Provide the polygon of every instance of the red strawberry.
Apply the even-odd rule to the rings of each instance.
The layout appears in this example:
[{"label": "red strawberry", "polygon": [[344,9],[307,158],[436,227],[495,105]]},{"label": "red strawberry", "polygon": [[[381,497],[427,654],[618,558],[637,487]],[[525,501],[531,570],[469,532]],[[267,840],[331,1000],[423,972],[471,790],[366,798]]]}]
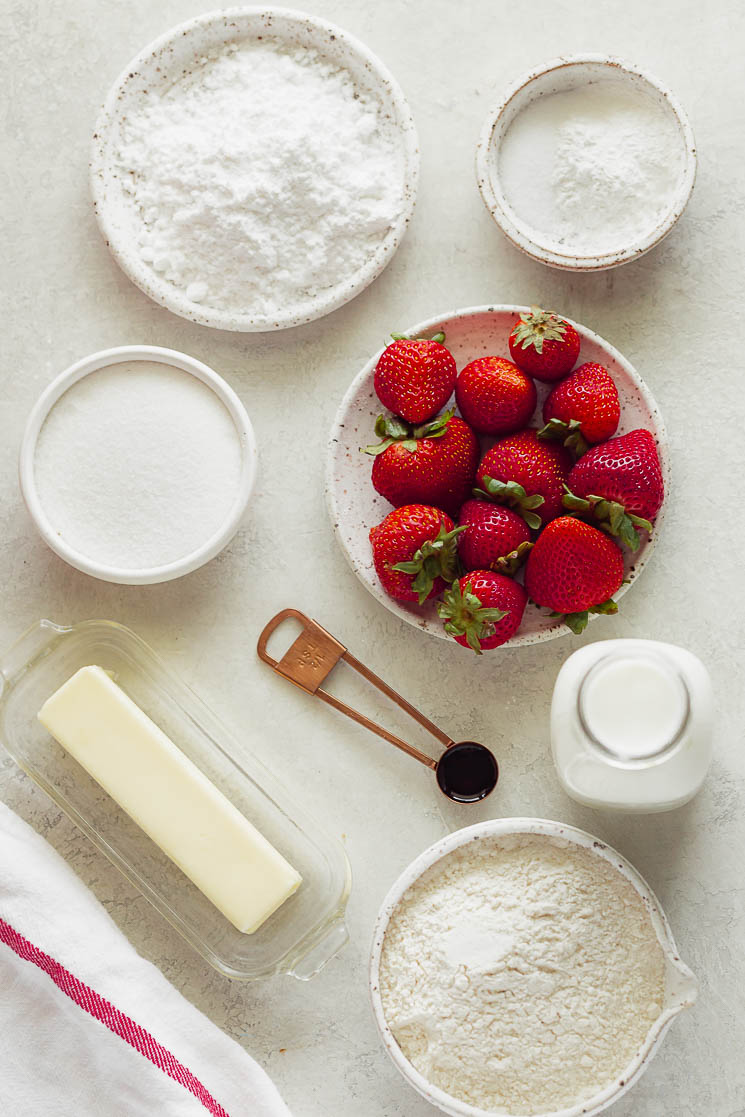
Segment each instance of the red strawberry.
[{"label": "red strawberry", "polygon": [[489,569],[513,575],[524,560],[531,546],[529,529],[522,517],[505,507],[483,500],[474,499],[466,502],[460,510],[459,525],[465,529],[458,539],[458,554],[465,570]]},{"label": "red strawberry", "polygon": [[585,453],[589,444],[595,444],[611,438],[616,432],[620,416],[620,406],[617,388],[611,376],[603,366],[595,363],[585,363],[554,387],[545,400],[543,407],[544,428],[539,432],[539,437],[546,439],[559,439],[578,457]]},{"label": "red strawberry", "polygon": [[423,423],[437,414],[449,399],[455,385],[457,371],[454,358],[442,343],[445,339],[444,333],[439,333],[431,340],[421,338],[411,339],[395,334],[393,343],[387,346],[379,360],[374,373],[374,388],[382,404],[411,423]]},{"label": "red strawberry", "polygon": [[589,450],[572,468],[567,483],[568,491],[564,498],[564,506],[573,512],[589,515],[600,526],[612,535],[617,536],[633,550],[638,549],[640,539],[636,529],[640,527],[650,532],[664,497],[664,486],[661,468],[654,438],[647,430],[637,429],[625,435],[619,436]]},{"label": "red strawberry", "polygon": [[539,440],[536,431],[532,428],[498,440],[482,459],[477,472],[477,483],[490,498],[515,508],[531,528],[537,529],[561,513],[564,487],[572,465],[571,457],[564,447]]},{"label": "red strawberry", "polygon": [[390,596],[402,601],[417,601],[421,605],[428,598],[440,593],[457,574],[457,530],[449,517],[437,508],[421,504],[411,504],[394,510],[378,525],[369,532],[375,568],[383,587]]},{"label": "red strawberry", "polygon": [[372,482],[375,489],[395,506],[422,503],[433,505],[454,516],[471,491],[479,455],[479,445],[475,434],[465,422],[449,411],[427,424],[413,429],[394,418],[379,417],[375,427],[376,433],[384,439],[378,446],[368,447],[366,452],[376,455],[372,470]]},{"label": "red strawberry", "polygon": [[532,307],[530,312],[521,314],[509,337],[509,348],[513,360],[523,371],[540,380],[550,382],[558,380],[571,371],[579,355],[580,339],[576,330],[571,324],[552,313],[544,311],[537,307]]},{"label": "red strawberry", "polygon": [[477,654],[505,643],[519,628],[527,601],[527,596],[522,586],[511,578],[488,570],[478,570],[467,574],[456,580],[443,596],[443,600],[438,606],[438,613],[445,622],[445,631],[463,646],[472,648]]},{"label": "red strawberry", "polygon": [[590,613],[616,613],[618,608],[612,597],[622,584],[624,573],[623,556],[618,546],[601,531],[570,516],[564,516],[554,520],[543,530],[530,553],[525,571],[525,589],[535,602],[563,616],[566,623],[576,634],[584,630]]},{"label": "red strawberry", "polygon": [[523,428],[532,416],[536,403],[536,390],[534,382],[511,362],[499,357],[484,357],[467,364],[459,374],[455,389],[457,405],[464,419],[479,433],[492,434],[505,434]]}]

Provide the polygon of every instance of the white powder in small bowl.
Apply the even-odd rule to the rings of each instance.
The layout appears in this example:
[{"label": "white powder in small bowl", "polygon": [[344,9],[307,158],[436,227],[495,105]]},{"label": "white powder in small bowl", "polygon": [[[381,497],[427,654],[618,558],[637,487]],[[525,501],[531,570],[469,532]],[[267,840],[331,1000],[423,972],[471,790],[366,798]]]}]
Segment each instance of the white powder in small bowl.
[{"label": "white powder in small bowl", "polygon": [[556,1112],[591,1099],[614,1081],[635,1058],[663,1007],[665,958],[640,895],[610,863],[571,842],[538,834],[475,840],[451,852],[425,872],[403,896],[386,927],[380,962],[380,994],[385,1018],[404,1055],[427,1080],[451,1096],[489,1113],[531,1115]]},{"label": "white powder in small bowl", "polygon": [[247,39],[210,51],[174,82],[155,87],[121,119],[115,165],[129,203],[134,245],[142,263],[193,303],[203,308],[260,318],[284,317],[289,307],[303,307],[312,315],[314,298],[350,280],[370,262],[404,210],[404,154],[400,138],[381,101],[357,86],[350,72],[312,50],[264,38],[260,42]]},{"label": "white powder in small bowl", "polygon": [[519,222],[527,226],[533,240],[544,247],[559,246],[564,251],[595,257],[624,250],[654,232],[670,213],[678,193],[685,160],[685,144],[673,110],[647,90],[626,81],[610,78],[538,97],[516,114],[502,138],[495,159],[505,201]]},{"label": "white powder in small bowl", "polygon": [[204,545],[223,528],[235,506],[241,484],[243,461],[241,438],[229,411],[214,391],[195,376],[164,363],[142,360],[113,364],[88,374],[68,389],[53,406],[38,435],[33,465],[36,493],[52,529],[71,549],[92,562],[132,572],[161,566],[184,559]]}]

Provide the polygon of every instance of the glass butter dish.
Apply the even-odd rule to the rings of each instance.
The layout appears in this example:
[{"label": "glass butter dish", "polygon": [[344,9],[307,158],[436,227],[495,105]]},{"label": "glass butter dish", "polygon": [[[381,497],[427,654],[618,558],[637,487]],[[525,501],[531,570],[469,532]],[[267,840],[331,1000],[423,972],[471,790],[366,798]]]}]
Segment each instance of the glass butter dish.
[{"label": "glass butter dish", "polygon": [[[350,865],[340,843],[327,837],[301,808],[288,801],[276,779],[254,758],[235,760],[247,755],[215,716],[188,687],[172,675],[148,645],[127,628],[110,621],[87,621],[66,628],[44,619],[32,627],[0,660],[0,737],[13,758],[180,933],[216,970],[233,979],[251,980],[283,972],[304,980],[314,975],[348,940],[344,914],[351,883]],[[82,666],[99,664],[303,876],[301,887],[253,934],[240,933],[39,723],[36,716],[44,701]]]}]

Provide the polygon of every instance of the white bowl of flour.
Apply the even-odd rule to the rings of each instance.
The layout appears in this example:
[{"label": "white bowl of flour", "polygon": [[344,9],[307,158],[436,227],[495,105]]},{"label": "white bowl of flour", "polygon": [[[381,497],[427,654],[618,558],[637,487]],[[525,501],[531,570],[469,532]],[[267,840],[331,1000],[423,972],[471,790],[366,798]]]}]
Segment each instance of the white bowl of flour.
[{"label": "white bowl of flour", "polygon": [[52,550],[72,566],[102,580],[124,584],[151,584],[171,580],[193,571],[218,554],[238,530],[253,489],[256,470],[256,446],[252,426],[241,401],[225,381],[205,364],[178,351],[152,346],[124,346],[91,355],[60,374],[42,394],[29,416],[21,447],[19,469],[22,496],[39,533]]},{"label": "white bowl of flour", "polygon": [[229,8],[200,16],[178,26],[145,48],[126,68],[111,89],[96,126],[91,160],[91,187],[98,224],[110,250],[129,278],[153,299],[184,318],[215,328],[245,331],[275,330],[311,321],[341,306],[372,282],[393,256],[413,211],[418,177],[418,144],[412,116],[399,85],[382,63],[353,36],[312,16],[279,8]]},{"label": "white bowl of flour", "polygon": [[452,1117],[591,1117],[618,1099],[642,1074],[675,1016],[696,1000],[697,981],[680,959],[664,913],[648,885],[619,853],[581,830],[545,819],[496,819],[455,832],[429,848],[406,869],[384,901],[374,932],[370,970],[370,987],[375,1018],[386,1049],[401,1074],[426,1099]]},{"label": "white bowl of flour", "polygon": [[616,266],[646,253],[669,233],[688,202],[696,174],[696,150],[690,123],[678,100],[654,77],[613,57],[589,54],[560,58],[523,76],[511,86],[484,124],[476,155],[477,182],[485,205],[508,239],[527,254],[554,267],[588,271]]}]

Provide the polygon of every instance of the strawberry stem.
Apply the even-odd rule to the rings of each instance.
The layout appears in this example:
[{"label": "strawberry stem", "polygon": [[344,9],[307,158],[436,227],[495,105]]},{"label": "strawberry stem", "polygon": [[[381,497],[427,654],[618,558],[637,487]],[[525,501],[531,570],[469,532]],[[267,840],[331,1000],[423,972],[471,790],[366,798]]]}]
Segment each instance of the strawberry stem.
[{"label": "strawberry stem", "polygon": [[423,337],[421,336],[412,338],[411,336],[400,333],[392,333],[390,336],[395,340],[430,340],[439,344],[444,344],[445,340],[445,334],[443,331],[439,331],[430,338]]},{"label": "strawberry stem", "polygon": [[455,581],[450,589],[444,593],[442,602],[438,604],[438,612],[441,619],[445,622],[444,627],[448,634],[455,637],[465,636],[468,644],[476,654],[482,654],[481,640],[493,635],[496,623],[507,615],[507,611],[496,608],[484,607],[481,601],[473,591],[472,583],[468,582],[462,587]]},{"label": "strawberry stem", "polygon": [[533,344],[538,354],[542,353],[544,340],[562,341],[567,329],[567,324],[554,313],[545,311],[540,308],[533,306],[528,314],[524,312],[520,314],[520,320],[514,328],[511,335],[513,339],[524,350]]},{"label": "strawberry stem", "polygon": [[416,452],[418,440],[440,438],[446,434],[448,423],[455,413],[454,408],[418,426],[414,427],[397,416],[386,416],[381,414],[376,420],[374,431],[383,441],[378,444],[370,445],[364,448],[360,448],[362,452],[375,456],[382,453],[395,442],[401,442],[404,448],[411,453]]},{"label": "strawberry stem", "polygon": [[537,438],[548,441],[561,440],[563,444],[573,455],[576,460],[588,451],[589,445],[581,431],[581,421],[572,419],[567,422],[553,417],[546,425],[537,432]]},{"label": "strawberry stem", "polygon": [[585,610],[564,614],[557,612],[551,612],[550,616],[556,618],[561,617],[563,621],[575,635],[580,635],[587,626],[590,614],[614,615],[618,613],[618,604],[611,598],[606,601],[593,606]]},{"label": "strawberry stem", "polygon": [[542,520],[533,510],[545,504],[544,497],[538,494],[528,494],[523,486],[514,481],[504,482],[485,475],[482,480],[482,488],[476,488],[472,490],[474,497],[493,501],[513,508],[525,521],[532,530],[540,530]]},{"label": "strawberry stem", "polygon": [[602,530],[621,541],[634,552],[639,548],[641,540],[639,533],[636,529],[640,528],[651,533],[653,526],[650,521],[628,512],[621,503],[591,494],[584,498],[578,497],[565,485],[566,492],[562,499],[563,506],[574,516],[586,516]]},{"label": "strawberry stem", "polygon": [[411,560],[392,565],[391,569],[413,576],[412,587],[417,593],[419,606],[423,604],[431,594],[435,580],[439,577],[451,584],[460,573],[457,549],[457,536],[465,530],[466,526],[459,526],[448,532],[442,525],[435,540],[427,540],[416,552]]},{"label": "strawberry stem", "polygon": [[517,548],[505,555],[501,556],[491,563],[489,568],[497,572],[513,577],[525,562],[529,553],[532,549],[534,545],[531,541],[524,541],[519,544]]}]

